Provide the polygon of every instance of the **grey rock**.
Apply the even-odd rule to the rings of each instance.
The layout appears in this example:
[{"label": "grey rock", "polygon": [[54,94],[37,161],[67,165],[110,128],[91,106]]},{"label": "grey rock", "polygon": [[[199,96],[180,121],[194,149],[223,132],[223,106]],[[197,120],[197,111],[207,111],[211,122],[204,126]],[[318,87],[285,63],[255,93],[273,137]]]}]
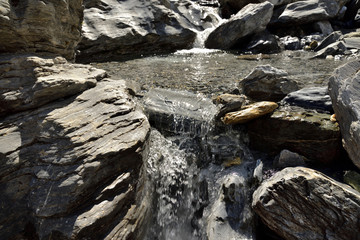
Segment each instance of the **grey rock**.
[{"label": "grey rock", "polygon": [[261,218],[266,225],[278,234],[285,239],[302,239],[306,240],[315,239],[347,239],[359,239],[360,230],[358,218],[360,213],[360,194],[346,185],[338,182],[321,173],[311,169],[300,167],[294,168],[287,168],[277,173],[271,178],[263,182],[258,189],[254,192],[252,206],[255,211]]},{"label": "grey rock", "polygon": [[298,25],[302,24],[331,19],[336,17],[341,9],[346,4],[348,0],[310,0],[306,1],[299,1],[292,3],[288,4],[285,9],[275,22],[281,24],[290,25],[294,24]]},{"label": "grey rock", "polygon": [[275,158],[273,163],[274,167],[278,168],[295,167],[300,166],[304,166],[305,164],[305,160],[306,158],[294,152],[292,152],[288,150],[282,150],[279,155]]},{"label": "grey rock", "polygon": [[333,112],[331,99],[327,87],[311,87],[307,88],[304,88],[294,92],[290,93],[283,99],[281,103],[285,105],[289,104],[290,105],[297,106],[308,109],[312,109],[323,112],[327,112],[329,113]]},{"label": "grey rock", "polygon": [[288,73],[282,70],[273,67],[269,65],[261,65],[253,69],[251,73],[246,76],[240,83],[240,85],[243,90],[245,95],[257,101],[279,101],[289,93],[298,90],[297,83],[293,80],[287,78]]},{"label": "grey rock", "polygon": [[358,172],[354,171],[346,171],[343,178],[344,178],[344,182],[349,185],[360,193],[360,174]]},{"label": "grey rock", "polygon": [[137,182],[142,161],[141,150],[146,140],[150,127],[145,115],[136,108],[136,103],[126,91],[125,81],[103,80],[94,87],[77,96],[67,98],[50,103],[31,111],[25,111],[0,119],[0,142],[9,144],[1,144],[0,151],[0,192],[1,209],[0,218],[1,224],[0,235],[5,239],[17,237],[23,238],[24,229],[32,227],[40,239],[47,239],[57,237],[63,239],[100,239],[117,227],[123,235],[123,239],[128,239],[136,234],[146,209],[140,208],[141,202],[135,203]]},{"label": "grey rock", "polygon": [[318,51],[314,58],[326,58],[326,56],[332,55],[332,56],[340,54],[344,54],[347,49],[343,41],[338,41],[329,45],[323,49]]},{"label": "grey rock", "polygon": [[82,27],[83,37],[78,47],[79,53],[76,59],[81,62],[100,61],[106,61],[119,59],[123,55],[131,55],[161,52],[171,52],[179,49],[190,48],[195,40],[196,35],[195,31],[199,31],[203,30],[201,19],[205,18],[204,14],[201,10],[200,6],[195,3],[188,0],[174,1],[165,1],[127,0],[123,1],[109,0],[103,0],[99,1],[91,0],[85,0],[84,22]]},{"label": "grey rock", "polygon": [[281,45],[282,44],[286,50],[297,50],[301,49],[301,43],[299,38],[297,37],[288,36],[280,38]]},{"label": "grey rock", "polygon": [[273,12],[273,5],[268,2],[257,4],[249,4],[240,10],[237,14],[233,16],[226,22],[222,24],[213,31],[208,37],[205,42],[205,47],[209,48],[222,49],[229,49],[235,46],[240,41],[245,37],[265,30],[266,27],[270,20],[271,16]]},{"label": "grey rock", "polygon": [[221,107],[220,108],[220,109],[216,115],[216,119],[220,119],[222,117],[227,113],[235,110],[239,110],[247,101],[246,96],[242,95],[227,94],[223,94],[215,98],[213,101],[213,102]]},{"label": "grey rock", "polygon": [[315,50],[316,51],[317,51],[321,50],[325,48],[331,44],[332,44],[338,41],[342,37],[342,33],[339,31],[337,31],[332,33],[320,42]]},{"label": "grey rock", "polygon": [[360,37],[352,37],[346,38],[346,36],[343,40],[345,45],[347,49],[360,49]]},{"label": "grey rock", "polygon": [[9,52],[32,52],[51,53],[63,56],[69,59],[74,59],[75,48],[80,40],[81,24],[83,17],[83,9],[81,0],[68,1],[70,0],[58,1],[47,0],[41,1],[0,0],[0,53]]},{"label": "grey rock", "polygon": [[260,53],[268,54],[273,53],[279,53],[281,50],[278,37],[272,34],[267,31],[263,31],[265,32],[258,33],[253,36],[250,41],[245,48],[246,52],[251,51],[253,54]]},{"label": "grey rock", "polygon": [[38,107],[60,98],[72,96],[96,85],[97,80],[100,80],[106,76],[105,71],[88,66],[77,64],[69,64],[65,59],[60,57],[56,58],[43,58],[32,55],[9,55],[0,57],[1,78],[0,83],[1,88],[0,93],[0,117],[6,114],[25,110]]},{"label": "grey rock", "polygon": [[258,0],[261,2],[269,1],[270,2],[275,6],[287,5],[288,4],[299,1],[301,0]]},{"label": "grey rock", "polygon": [[314,30],[315,30],[326,36],[330,35],[333,31],[334,31],[330,22],[328,21],[318,21],[313,24]]},{"label": "grey rock", "polygon": [[360,69],[360,61],[354,61],[336,69],[329,81],[329,91],[332,101],[334,110],[341,129],[343,145],[349,156],[355,165],[360,169],[360,108],[358,99],[360,94],[359,85],[360,80],[358,72]]},{"label": "grey rock", "polygon": [[232,15],[238,13],[239,9],[240,10],[247,5],[251,3],[258,3],[261,1],[255,0],[218,0],[220,6],[222,18],[230,18],[231,16]]}]

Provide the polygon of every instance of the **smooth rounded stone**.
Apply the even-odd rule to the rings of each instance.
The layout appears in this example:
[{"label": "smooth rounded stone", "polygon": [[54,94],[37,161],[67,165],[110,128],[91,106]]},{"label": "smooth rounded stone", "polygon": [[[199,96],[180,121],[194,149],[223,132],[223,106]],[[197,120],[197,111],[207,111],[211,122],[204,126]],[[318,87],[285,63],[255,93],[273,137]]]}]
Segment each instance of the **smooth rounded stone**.
[{"label": "smooth rounded stone", "polygon": [[263,182],[253,195],[252,207],[266,225],[276,233],[285,239],[301,239],[305,240],[320,239],[344,240],[355,239],[359,239],[360,230],[359,225],[360,194],[346,185],[336,181],[325,175],[312,169],[301,167],[287,168],[277,173],[269,179]]},{"label": "smooth rounded stone", "polygon": [[280,15],[274,22],[279,24],[286,25],[299,25],[314,22],[326,20],[331,19],[336,17],[341,9],[346,4],[348,0],[308,0],[306,1],[299,1],[292,3],[288,4],[285,9]]},{"label": "smooth rounded stone", "polygon": [[280,42],[284,47],[287,50],[297,50],[301,49],[301,43],[299,38],[297,37],[288,36],[280,38]]},{"label": "smooth rounded stone", "polygon": [[304,166],[306,158],[296,153],[285,149],[286,150],[282,150],[279,155],[275,158],[273,163],[274,167],[278,168],[295,167],[300,166]]},{"label": "smooth rounded stone", "polygon": [[277,53],[281,52],[281,48],[280,46],[278,37],[274,35],[269,33],[268,31],[264,31],[253,36],[250,41],[245,48],[246,52],[250,51],[251,52],[256,54],[257,53],[262,53],[266,54],[273,53]]},{"label": "smooth rounded stone", "polygon": [[221,119],[224,124],[240,124],[248,122],[251,120],[255,119],[270,113],[274,111],[278,106],[275,102],[270,102],[262,101],[264,102],[259,102],[242,107],[242,110],[225,114],[225,116]]},{"label": "smooth rounded stone", "polygon": [[357,191],[360,192],[360,174],[354,171],[346,171],[344,175],[344,182],[349,185]]},{"label": "smooth rounded stone", "polygon": [[341,129],[343,145],[353,163],[360,169],[360,109],[359,102],[360,90],[359,86],[360,80],[359,74],[360,66],[360,61],[354,61],[337,68],[329,80],[329,91],[332,101],[334,110]]},{"label": "smooth rounded stone", "polygon": [[[82,62],[101,61],[118,60],[124,55],[132,56],[153,53],[157,53],[172,52],[178,49],[182,49],[191,48],[196,37],[196,31],[200,31],[204,29],[200,20],[204,18],[206,10],[202,10],[201,6],[189,0],[169,1],[156,0],[152,1],[144,0],[125,0],[121,1],[111,0],[103,0],[99,1],[91,0],[86,0],[85,5],[83,26],[82,27],[83,37],[78,47],[77,61]],[[208,20],[204,24],[209,25]]]},{"label": "smooth rounded stone", "polygon": [[250,146],[254,149],[266,152],[272,155],[276,155],[284,149],[294,152],[304,156],[312,162],[326,164],[331,163],[338,159],[341,152],[341,136],[338,124],[330,120],[331,115],[324,113],[318,113],[314,111],[308,111],[304,109],[298,108],[280,106],[280,107],[267,117],[255,119],[247,124],[250,141]]},{"label": "smooth rounded stone", "polygon": [[285,97],[289,93],[298,90],[298,86],[295,81],[287,78],[288,73],[280,69],[275,68],[269,65],[260,65],[253,69],[251,73],[246,76],[239,84],[241,89],[243,89],[245,95],[256,101],[278,101]]},{"label": "smooth rounded stone", "polygon": [[316,51],[317,51],[321,50],[325,48],[331,44],[332,44],[338,41],[342,37],[342,33],[340,31],[336,31],[332,33],[320,42],[315,50]]},{"label": "smooth rounded stone", "polygon": [[87,89],[95,86],[98,80],[103,79],[106,75],[106,71],[84,65],[67,63],[65,59],[61,57],[53,58],[49,57],[45,58],[32,55],[7,55],[0,57],[0,68],[2,73],[0,83],[1,88],[0,93],[0,116],[15,112],[23,111],[29,109],[38,107],[55,100],[62,98],[71,96],[82,92]]},{"label": "smooth rounded stone", "polygon": [[256,33],[264,31],[271,18],[273,11],[273,4],[267,2],[257,4],[249,4],[240,10],[237,14],[233,16],[227,21],[223,23],[219,26],[213,31],[209,35],[205,42],[205,47],[213,49],[230,49],[236,46],[243,38],[251,35]]},{"label": "smooth rounded stone", "polygon": [[65,57],[68,59],[74,59],[76,46],[80,40],[81,36],[81,24],[83,16],[83,8],[81,0],[77,0],[51,1],[52,0],[37,1],[1,0],[0,5],[0,53],[9,52],[32,52],[51,53]]},{"label": "smooth rounded stone", "polygon": [[221,95],[216,97],[213,101],[215,104],[220,105],[220,108],[217,114],[216,115],[216,119],[220,119],[222,117],[227,113],[232,111],[240,109],[246,102],[246,96],[242,95],[228,94],[223,94]]},{"label": "smooth rounded stone", "polygon": [[343,41],[338,41],[336,42],[331,44],[319,51],[317,53],[313,58],[326,58],[326,56],[331,55],[335,55],[342,54],[340,55],[344,54],[347,49]]},{"label": "smooth rounded stone", "polygon": [[66,239],[101,239],[115,227],[119,227],[125,236],[126,229],[133,229],[127,236],[136,235],[146,208],[130,209],[141,206],[135,200],[137,183],[142,161],[141,151],[147,138],[150,126],[146,117],[137,107],[132,97],[127,93],[125,81],[104,79],[94,87],[78,95],[47,104],[34,110],[21,112],[1,119],[0,126],[0,160],[1,164],[0,175],[0,201],[3,207],[0,213],[0,220],[3,226],[0,230],[0,236],[5,239],[9,239],[33,226],[40,239],[48,239],[52,236],[58,235]]},{"label": "smooth rounded stone", "polygon": [[297,106],[308,109],[312,109],[323,112],[327,112],[329,113],[333,112],[331,99],[328,91],[328,87],[310,87],[308,88],[304,88],[294,92],[288,94],[281,102],[282,105],[288,105]]}]

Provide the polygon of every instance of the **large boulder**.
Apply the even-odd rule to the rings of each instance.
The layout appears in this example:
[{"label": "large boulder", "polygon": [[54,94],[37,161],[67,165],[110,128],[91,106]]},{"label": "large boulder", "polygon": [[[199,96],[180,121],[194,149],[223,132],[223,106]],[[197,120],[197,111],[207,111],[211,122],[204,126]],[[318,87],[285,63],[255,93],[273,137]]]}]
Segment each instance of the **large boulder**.
[{"label": "large boulder", "polygon": [[222,49],[229,49],[233,47],[240,42],[243,38],[259,32],[264,31],[271,18],[273,11],[273,4],[267,2],[257,4],[248,4],[243,8],[235,15],[215,29],[208,37],[205,42],[205,47],[209,48]]},{"label": "large boulder", "polygon": [[179,49],[190,48],[195,40],[196,35],[195,31],[203,30],[201,19],[206,19],[206,14],[200,11],[200,7],[194,3],[188,0],[174,1],[168,1],[126,0],[122,1],[110,0],[85,0],[84,20],[82,28],[83,36],[78,48],[79,52],[77,60],[82,62],[115,60],[124,55],[130,55],[160,52],[170,52]]},{"label": "large boulder", "polygon": [[[141,151],[149,131],[149,124],[144,114],[136,108],[136,104],[126,90],[125,81],[103,80],[94,87],[74,96],[60,99],[29,111],[24,111],[4,117],[0,120],[0,192],[1,211],[0,216],[1,227],[0,234],[3,239],[101,239],[105,238],[110,239],[134,239],[142,222],[145,218],[146,207],[135,201],[137,186],[141,190],[139,175],[142,159]],[[81,81],[82,68],[78,76],[73,78],[86,83],[86,74]],[[52,91],[45,92],[51,98]],[[48,61],[53,64],[49,59],[43,59],[44,63]],[[29,77],[30,86],[33,82]]]},{"label": "large boulder", "polygon": [[341,129],[343,145],[349,156],[355,165],[360,169],[360,105],[358,99],[359,99],[360,91],[359,85],[360,81],[359,73],[360,67],[360,61],[354,61],[336,69],[329,81],[329,92],[331,97],[334,110]]},{"label": "large boulder", "polygon": [[321,173],[311,169],[300,167],[294,168],[287,168],[277,173],[271,178],[263,182],[258,189],[254,192],[252,206],[255,211],[261,218],[265,224],[279,235],[285,239],[301,239],[305,240],[318,239],[359,239],[360,233],[359,217],[360,213],[360,193],[346,185],[338,182]]},{"label": "large boulder", "polygon": [[1,72],[0,87],[0,116],[12,113],[38,107],[57,99],[70,96],[95,86],[97,81],[105,77],[106,73],[102,70],[96,69],[90,66],[75,64],[68,64],[66,60],[62,57],[52,58],[43,58],[31,55],[0,56],[0,66]]},{"label": "large boulder", "polygon": [[69,59],[74,59],[75,48],[80,40],[81,35],[80,33],[83,14],[82,0],[66,0],[62,1],[50,0],[30,0],[26,1],[12,0],[0,0],[0,53],[5,52],[46,52],[61,55]]}]

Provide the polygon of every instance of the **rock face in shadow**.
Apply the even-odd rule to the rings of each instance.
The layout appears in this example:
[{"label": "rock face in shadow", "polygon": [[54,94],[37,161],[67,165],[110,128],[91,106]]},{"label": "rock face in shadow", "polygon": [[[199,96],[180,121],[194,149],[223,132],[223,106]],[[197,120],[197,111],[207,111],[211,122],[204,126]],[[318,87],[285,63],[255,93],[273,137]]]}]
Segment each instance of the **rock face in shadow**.
[{"label": "rock face in shadow", "polygon": [[[149,124],[144,114],[138,110],[131,96],[126,92],[125,81],[103,80],[96,86],[76,96],[57,100],[30,111],[25,111],[2,118],[0,122],[0,170],[1,208],[0,219],[2,226],[0,233],[3,239],[24,238],[37,235],[38,239],[115,239],[128,239],[136,237],[138,225],[142,222],[146,209],[141,203],[135,201],[137,184],[142,163],[141,151],[149,130]],[[80,76],[83,71],[80,66]]]},{"label": "rock face in shadow", "polygon": [[360,79],[359,75],[360,65],[360,61],[354,61],[336,69],[329,81],[329,92],[332,100],[333,108],[340,126],[343,141],[343,145],[349,156],[355,165],[360,169],[360,105],[359,101],[360,87]]},{"label": "rock face in shadow", "polygon": [[237,14],[233,16],[226,22],[222,24],[213,31],[208,37],[205,42],[205,47],[209,48],[222,49],[230,49],[240,42],[243,38],[259,32],[264,31],[266,27],[270,20],[273,13],[273,4],[267,2],[257,4],[249,4],[240,10]]},{"label": "rock face in shadow", "polygon": [[42,1],[36,0],[0,0],[0,53],[7,52],[20,52],[53,53],[64,56],[68,59],[74,59],[75,49],[81,37],[80,33],[83,14],[82,0],[66,0],[62,1],[52,0],[46,0]]},{"label": "rock face in shadow", "polygon": [[285,239],[359,239],[360,227],[358,219],[360,206],[360,193],[352,189],[348,186],[340,183],[323,174],[311,169],[300,167],[294,168],[287,168],[277,173],[271,178],[263,182],[258,189],[254,192],[252,206],[255,211],[261,218],[266,225],[278,234]]},{"label": "rock face in shadow", "polygon": [[102,61],[119,58],[119,55],[134,54],[142,54],[160,52],[170,52],[179,49],[190,48],[195,40],[196,34],[194,31],[203,29],[202,25],[198,19],[206,18],[195,3],[187,0],[175,1],[166,1],[127,0],[123,1],[109,0],[85,0],[84,22],[82,27],[83,37],[78,48],[80,51],[77,58],[80,62]]}]

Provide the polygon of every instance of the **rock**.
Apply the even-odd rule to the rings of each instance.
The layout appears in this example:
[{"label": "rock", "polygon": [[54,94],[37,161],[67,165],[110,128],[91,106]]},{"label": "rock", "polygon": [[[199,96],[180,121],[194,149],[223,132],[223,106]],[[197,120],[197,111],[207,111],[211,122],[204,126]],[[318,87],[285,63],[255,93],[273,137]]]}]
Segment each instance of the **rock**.
[{"label": "rock", "polygon": [[312,111],[307,111],[303,109],[288,107],[280,107],[268,117],[256,119],[247,124],[251,147],[258,150],[266,152],[272,155],[276,155],[284,149],[294,152],[304,156],[315,163],[327,164],[335,161],[341,152],[341,139],[340,130],[338,124],[330,121],[330,114],[320,113]]},{"label": "rock", "polygon": [[257,0],[218,0],[220,6],[221,14],[223,18],[230,18],[231,16],[232,15],[238,13],[239,9],[240,10],[247,5],[251,3],[259,3],[259,1]]},{"label": "rock", "polygon": [[346,185],[338,182],[321,173],[311,169],[300,167],[295,168],[287,168],[277,173],[271,178],[263,182],[258,189],[254,192],[252,206],[254,210],[261,218],[266,225],[278,234],[285,239],[347,239],[359,239],[360,228],[358,220],[360,204],[360,194]]},{"label": "rock", "polygon": [[296,82],[287,78],[288,73],[282,70],[273,67],[269,65],[261,65],[253,69],[251,73],[246,76],[239,84],[243,90],[245,95],[256,101],[279,101],[289,93],[298,90],[298,87]]},{"label": "rock", "polygon": [[360,94],[359,85],[359,77],[358,72],[360,69],[360,61],[354,61],[336,69],[329,81],[329,91],[332,101],[334,110],[342,133],[343,145],[349,156],[355,165],[360,169],[360,110],[358,98]]},{"label": "rock", "polygon": [[83,37],[78,48],[80,51],[76,59],[81,62],[100,61],[106,61],[119,59],[123,55],[140,55],[149,53],[164,52],[172,52],[178,49],[191,48],[197,34],[193,31],[204,30],[199,19],[203,18],[203,13],[198,5],[189,0],[173,1],[165,1],[157,0],[153,1],[141,0],[126,0],[122,1],[110,0],[103,0],[99,1],[91,0],[85,0],[84,22],[82,27]]},{"label": "rock", "polygon": [[279,6],[288,4],[299,1],[301,0],[259,0],[259,2],[263,2],[268,1],[274,5],[275,6]]},{"label": "rock", "polygon": [[274,167],[282,169],[287,167],[291,167],[304,166],[306,158],[298,154],[285,149],[286,150],[282,150],[278,156],[274,159],[274,164],[273,162]]},{"label": "rock", "polygon": [[189,133],[196,136],[207,130],[210,126],[218,109],[211,101],[211,100],[201,95],[197,95],[189,92],[181,91],[174,91],[163,89],[152,89],[147,93],[145,94],[143,102],[144,108],[152,125],[157,128],[168,133]]},{"label": "rock", "polygon": [[356,0],[350,0],[346,6],[347,6],[346,12],[344,17],[345,17],[344,21],[350,21],[354,20],[360,7],[360,1]]},{"label": "rock", "polygon": [[344,54],[347,49],[345,45],[342,41],[338,41],[338,42],[333,43],[321,50],[317,52],[317,54],[313,57],[316,58],[326,58],[326,56],[331,55],[333,55]]},{"label": "rock", "polygon": [[281,38],[280,39],[281,44],[283,44],[285,49],[288,50],[297,50],[301,49],[301,43],[299,38],[297,37],[286,36]]},{"label": "rock", "polygon": [[220,119],[222,117],[227,113],[232,111],[240,109],[246,101],[246,97],[243,95],[225,94],[223,94],[219,96],[214,100],[213,101],[214,103],[221,106],[219,111],[216,115],[216,119]]},{"label": "rock", "polygon": [[13,53],[17,52],[40,53],[50,53],[63,56],[69,59],[74,59],[75,48],[79,41],[81,36],[80,32],[83,13],[82,0],[77,0],[71,1],[67,0],[61,1],[30,1],[8,0],[2,0],[0,3],[0,53],[9,52]]},{"label": "rock", "polygon": [[124,237],[121,239],[129,239],[130,235],[135,236],[140,227],[145,209],[135,202],[137,182],[142,161],[141,151],[149,131],[150,126],[144,114],[137,109],[134,101],[125,90],[125,82],[121,80],[103,80],[94,87],[77,96],[59,100],[30,111],[24,111],[1,119],[0,126],[0,182],[2,210],[0,214],[1,225],[0,234],[4,239],[10,239],[30,226],[42,240],[56,237],[63,239],[100,239],[117,227]]},{"label": "rock", "polygon": [[316,51],[317,51],[321,50],[325,48],[331,44],[332,44],[338,41],[342,37],[342,33],[339,31],[335,31],[337,32],[334,32],[321,41],[315,50]]},{"label": "rock", "polygon": [[265,53],[263,54],[276,53],[281,52],[281,46],[280,48],[278,37],[266,31],[254,35],[251,39],[250,41],[245,48],[247,52],[249,51],[253,53]]},{"label": "rock", "polygon": [[1,80],[0,81],[1,88],[0,93],[0,117],[6,114],[25,110],[38,107],[60,98],[72,96],[96,85],[97,80],[104,78],[106,74],[103,70],[96,69],[92,67],[78,64],[68,64],[65,59],[59,57],[54,59],[50,58],[43,58],[31,55],[8,55],[0,57]]},{"label": "rock", "polygon": [[285,25],[293,25],[291,24],[299,25],[314,22],[332,19],[336,17],[341,9],[345,5],[348,0],[309,0],[305,1],[299,1],[292,3],[288,4],[282,14],[274,21],[278,24]]},{"label": "rock", "polygon": [[349,38],[344,38],[343,40],[345,45],[347,49],[360,49],[360,37],[351,37]]},{"label": "rock", "polygon": [[327,87],[310,87],[308,88],[304,88],[299,90],[295,92],[290,93],[283,99],[281,103],[284,105],[288,105],[297,106],[308,109],[313,109],[322,112],[332,113],[333,112],[331,99]]},{"label": "rock", "polygon": [[330,22],[328,21],[318,21],[320,22],[316,22],[313,24],[314,30],[315,30],[326,36],[330,35],[333,31],[334,31]]},{"label": "rock", "polygon": [[278,106],[275,102],[258,102],[253,104],[245,106],[240,111],[227,113],[222,119],[223,124],[240,124],[248,122],[251,120],[258,118],[274,111]]},{"label": "rock", "polygon": [[226,22],[222,24],[213,31],[208,37],[205,42],[205,48],[225,49],[229,49],[235,47],[243,38],[262,31],[265,29],[270,20],[273,10],[273,6],[270,2],[265,2],[260,4],[249,4],[245,7],[240,10],[237,14],[233,16]]},{"label": "rock", "polygon": [[360,192],[360,174],[354,171],[346,171],[344,175],[344,182],[351,186],[353,188],[357,191]]}]

